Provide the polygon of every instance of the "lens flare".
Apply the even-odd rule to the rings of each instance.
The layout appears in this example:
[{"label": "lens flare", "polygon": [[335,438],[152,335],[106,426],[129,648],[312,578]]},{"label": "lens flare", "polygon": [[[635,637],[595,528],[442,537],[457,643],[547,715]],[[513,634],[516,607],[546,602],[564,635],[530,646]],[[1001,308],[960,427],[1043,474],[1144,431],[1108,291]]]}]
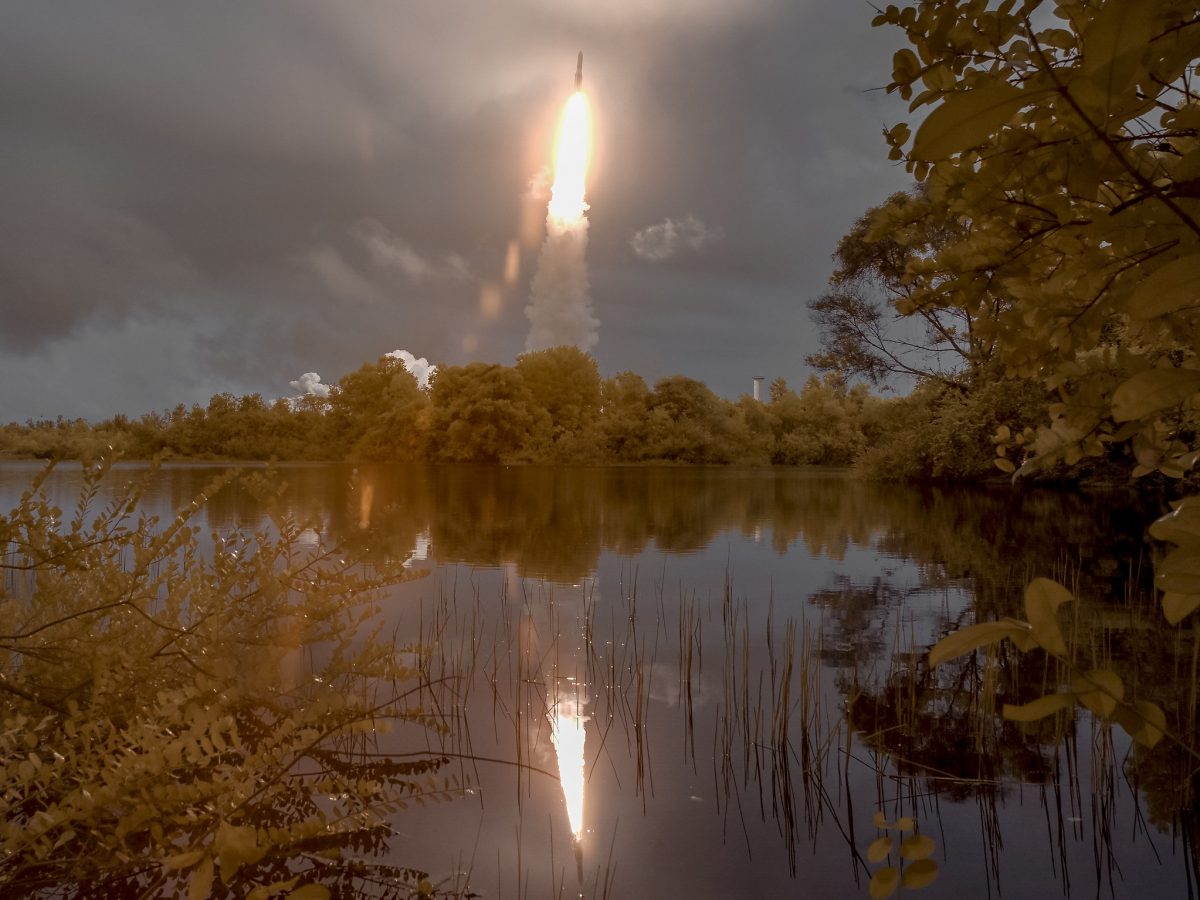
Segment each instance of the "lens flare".
[{"label": "lens flare", "polygon": [[585,201],[585,184],[590,153],[591,133],[590,117],[586,97],[582,91],[577,91],[571,96],[564,110],[558,131],[555,155],[555,176],[549,208],[550,215],[565,222],[575,221],[581,218],[588,207]]}]

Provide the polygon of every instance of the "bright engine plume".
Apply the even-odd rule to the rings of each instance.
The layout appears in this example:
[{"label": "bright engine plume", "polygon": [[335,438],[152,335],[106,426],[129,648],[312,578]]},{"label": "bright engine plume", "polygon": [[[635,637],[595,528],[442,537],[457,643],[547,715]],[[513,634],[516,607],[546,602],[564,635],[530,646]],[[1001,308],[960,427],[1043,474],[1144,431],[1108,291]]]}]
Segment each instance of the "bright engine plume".
[{"label": "bright engine plume", "polygon": [[587,229],[585,190],[591,140],[590,117],[586,97],[582,89],[582,53],[576,73],[576,90],[567,102],[559,125],[554,158],[554,180],[547,212],[547,234],[539,255],[538,268],[531,285],[531,300],[525,311],[532,325],[526,342],[526,351],[535,351],[561,345],[574,345],[588,351],[596,344],[598,323],[592,312],[586,263]]}]

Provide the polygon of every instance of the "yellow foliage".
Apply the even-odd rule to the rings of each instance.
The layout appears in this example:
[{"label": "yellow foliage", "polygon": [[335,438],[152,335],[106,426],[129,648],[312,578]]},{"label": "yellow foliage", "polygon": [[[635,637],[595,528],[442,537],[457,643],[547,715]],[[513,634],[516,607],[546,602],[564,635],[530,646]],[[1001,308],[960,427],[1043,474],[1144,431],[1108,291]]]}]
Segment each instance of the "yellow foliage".
[{"label": "yellow foliage", "polygon": [[[148,894],[171,892],[207,899],[217,874],[235,892],[269,896],[294,887],[312,865],[298,850],[319,835],[326,850],[380,844],[373,824],[403,798],[450,796],[452,785],[425,780],[446,761],[435,754],[383,768],[347,753],[343,736],[400,722],[435,741],[443,724],[407,700],[402,668],[393,664],[397,649],[369,621],[384,576],[365,576],[353,557],[296,547],[297,525],[281,518],[254,534],[218,536],[210,554],[199,546],[194,514],[223,484],[214,484],[168,523],[137,517],[138,490],[99,511],[90,504],[106,468],[86,468],[82,496],[74,515],[64,516],[40,491],[40,478],[0,525],[0,541],[20,550],[5,560],[14,570],[0,644],[0,778],[6,786],[4,823],[0,831],[0,894],[27,890],[26,878],[62,889],[126,879]],[[320,643],[326,663],[316,669],[301,661],[296,649]],[[292,893],[311,900],[329,896],[326,888],[314,882]],[[372,866],[357,853],[344,853],[346,865]],[[337,866],[321,870],[336,878]]]}]

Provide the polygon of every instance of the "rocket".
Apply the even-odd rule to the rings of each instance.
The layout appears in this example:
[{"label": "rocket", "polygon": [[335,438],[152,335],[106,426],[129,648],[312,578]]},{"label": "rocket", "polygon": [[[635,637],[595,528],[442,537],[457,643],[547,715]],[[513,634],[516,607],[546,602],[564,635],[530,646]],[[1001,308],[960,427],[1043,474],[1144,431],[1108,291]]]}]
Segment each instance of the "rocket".
[{"label": "rocket", "polygon": [[583,90],[582,89],[582,80],[583,76],[582,72],[583,62],[583,54],[581,50],[578,55],[577,67],[575,77],[574,87],[576,92]]}]

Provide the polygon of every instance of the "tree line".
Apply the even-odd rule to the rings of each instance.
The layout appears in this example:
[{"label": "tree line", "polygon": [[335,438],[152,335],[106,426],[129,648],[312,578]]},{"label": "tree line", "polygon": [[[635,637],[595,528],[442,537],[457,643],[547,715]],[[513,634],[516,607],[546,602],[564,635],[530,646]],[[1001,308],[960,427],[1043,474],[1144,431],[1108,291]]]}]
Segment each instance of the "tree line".
[{"label": "tree line", "polygon": [[[385,356],[342,377],[325,398],[311,396],[268,403],[259,395],[216,394],[208,403],[135,417],[120,415],[94,425],[82,420],[28,422],[0,427],[0,453],[7,456],[89,458],[114,451],[134,460],[162,455],[175,458],[585,464],[656,462],[699,464],[807,465],[849,466],[861,461],[880,473],[956,477],[992,473],[990,433],[1010,411],[1025,413],[1020,395],[994,405],[990,418],[951,439],[939,423],[954,419],[938,409],[964,398],[935,396],[922,387],[914,397],[882,399],[837,370],[811,377],[798,391],[776,378],[762,403],[747,395],[729,402],[695,379],[669,376],[650,387],[642,377],[629,371],[604,379],[593,357],[571,346],[523,354],[513,366],[480,363],[442,367],[424,390],[398,359]],[[901,468],[891,457],[900,452],[921,457]],[[957,412],[959,420],[970,420],[974,411],[968,404]],[[925,436],[907,434],[921,417]],[[925,412],[914,417],[914,404]]]}]

